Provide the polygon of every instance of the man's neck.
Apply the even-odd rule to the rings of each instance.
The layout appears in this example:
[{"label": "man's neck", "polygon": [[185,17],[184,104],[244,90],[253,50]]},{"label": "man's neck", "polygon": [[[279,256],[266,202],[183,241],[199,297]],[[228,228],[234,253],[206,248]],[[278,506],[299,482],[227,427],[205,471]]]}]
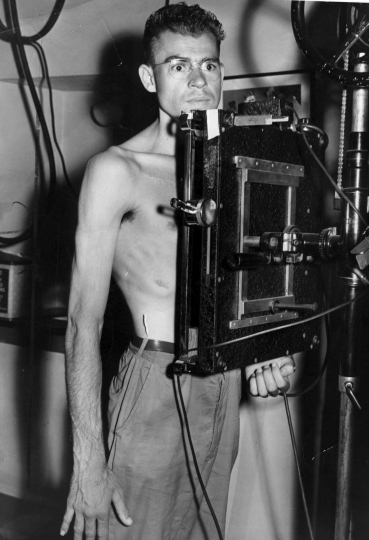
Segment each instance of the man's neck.
[{"label": "man's neck", "polygon": [[180,128],[177,120],[164,116],[160,115],[159,118],[152,127],[153,127],[155,141],[155,152],[166,155],[175,156],[178,154],[178,148],[183,146],[185,137],[184,134]]}]

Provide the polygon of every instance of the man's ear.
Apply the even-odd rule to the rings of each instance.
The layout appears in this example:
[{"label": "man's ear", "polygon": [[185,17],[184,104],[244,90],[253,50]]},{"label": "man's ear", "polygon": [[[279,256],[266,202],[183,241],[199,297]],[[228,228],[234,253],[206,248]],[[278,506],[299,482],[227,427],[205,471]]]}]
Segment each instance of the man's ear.
[{"label": "man's ear", "polygon": [[152,67],[145,64],[142,64],[139,68],[139,75],[141,79],[142,83],[146,90],[153,93],[156,92],[156,87],[155,80]]}]

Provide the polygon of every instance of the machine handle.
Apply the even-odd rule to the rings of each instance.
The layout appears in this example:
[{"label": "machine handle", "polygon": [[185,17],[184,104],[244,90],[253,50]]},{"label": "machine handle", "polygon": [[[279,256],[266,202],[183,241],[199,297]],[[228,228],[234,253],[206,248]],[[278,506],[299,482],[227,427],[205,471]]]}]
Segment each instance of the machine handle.
[{"label": "machine handle", "polygon": [[354,406],[359,410],[363,409],[362,408],[357,399],[353,391],[353,386],[352,382],[349,381],[345,383],[345,387],[347,395]]}]

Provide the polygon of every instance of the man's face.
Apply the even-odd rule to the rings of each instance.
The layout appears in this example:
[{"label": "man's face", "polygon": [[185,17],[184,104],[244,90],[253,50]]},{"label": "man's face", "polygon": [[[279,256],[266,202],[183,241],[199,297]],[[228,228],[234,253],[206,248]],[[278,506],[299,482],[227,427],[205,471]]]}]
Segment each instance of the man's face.
[{"label": "man's face", "polygon": [[[218,60],[219,54],[216,39],[212,34],[203,34],[198,37],[186,36],[168,31],[162,33],[156,46],[155,55],[155,64],[161,64],[153,67],[155,83],[160,109],[172,118],[178,118],[181,112],[188,112],[192,110],[216,109],[220,101],[223,75],[223,67],[220,77],[216,80],[209,80],[199,66],[206,60]],[[195,65],[186,78],[182,79],[173,78],[169,71],[170,64],[164,62],[171,58],[187,59]]]}]

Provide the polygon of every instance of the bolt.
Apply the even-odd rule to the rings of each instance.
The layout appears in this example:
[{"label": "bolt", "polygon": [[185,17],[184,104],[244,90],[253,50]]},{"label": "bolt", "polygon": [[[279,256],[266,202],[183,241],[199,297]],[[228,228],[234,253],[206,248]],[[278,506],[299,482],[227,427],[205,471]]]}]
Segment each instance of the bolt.
[{"label": "bolt", "polygon": [[217,361],[217,368],[219,369],[223,369],[224,371],[225,367],[225,363],[220,356]]},{"label": "bolt", "polygon": [[278,245],[278,239],[275,237],[271,237],[269,240],[269,244],[271,248],[279,246]]}]

